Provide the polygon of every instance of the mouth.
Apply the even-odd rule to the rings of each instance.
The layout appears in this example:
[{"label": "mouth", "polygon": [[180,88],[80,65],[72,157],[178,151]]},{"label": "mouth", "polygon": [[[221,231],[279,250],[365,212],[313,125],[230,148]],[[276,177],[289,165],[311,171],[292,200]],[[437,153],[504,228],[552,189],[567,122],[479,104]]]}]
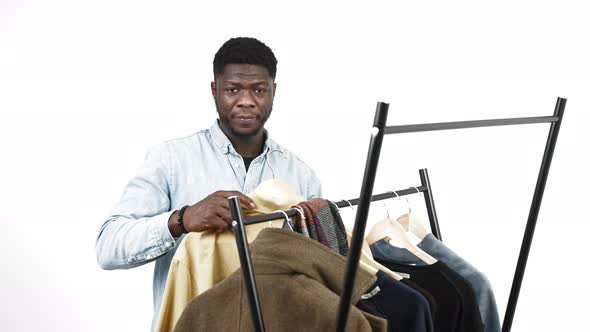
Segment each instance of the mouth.
[{"label": "mouth", "polygon": [[257,117],[255,115],[251,114],[238,114],[240,115],[235,115],[234,118],[239,124],[243,124],[246,125],[255,123],[257,121]]}]

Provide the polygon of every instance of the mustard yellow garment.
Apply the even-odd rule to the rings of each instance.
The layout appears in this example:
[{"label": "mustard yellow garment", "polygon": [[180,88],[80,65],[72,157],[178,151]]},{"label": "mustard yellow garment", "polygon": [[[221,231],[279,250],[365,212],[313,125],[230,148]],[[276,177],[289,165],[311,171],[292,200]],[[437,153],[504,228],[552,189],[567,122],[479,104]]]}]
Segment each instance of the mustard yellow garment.
[{"label": "mustard yellow garment", "polygon": [[[174,326],[187,304],[195,297],[216,285],[230,275],[240,267],[239,257],[234,232],[215,233],[211,232],[196,232],[185,235],[174,256],[171,263],[155,330],[164,332],[173,331]],[[256,208],[252,210],[243,210],[246,216],[273,212],[277,210],[286,210],[305,199],[294,193],[285,182],[273,179],[265,181],[258,186],[253,193],[246,195],[256,203]],[[248,242],[253,241],[261,230],[268,227],[282,227],[284,219],[271,222],[266,222],[245,226]]]}]

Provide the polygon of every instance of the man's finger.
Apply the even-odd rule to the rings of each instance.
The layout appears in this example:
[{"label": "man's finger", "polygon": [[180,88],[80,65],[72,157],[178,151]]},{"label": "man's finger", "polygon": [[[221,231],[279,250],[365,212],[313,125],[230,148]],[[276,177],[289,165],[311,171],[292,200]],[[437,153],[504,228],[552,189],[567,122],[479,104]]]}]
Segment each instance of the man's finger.
[{"label": "man's finger", "polygon": [[210,231],[218,232],[219,231],[224,231],[227,229],[227,225],[224,220],[218,217],[210,219],[208,223],[204,225],[205,229],[205,230]]},{"label": "man's finger", "polygon": [[228,198],[232,196],[237,196],[240,201],[241,207],[251,209],[256,207],[255,203],[248,197],[242,193],[238,191],[219,191],[220,195],[221,195],[227,199]]},{"label": "man's finger", "polygon": [[[228,216],[230,213],[230,209],[228,199],[220,196],[219,198],[218,196],[219,202],[217,206],[217,212],[227,212]],[[249,209],[249,207],[244,207],[243,204],[239,204],[242,206],[242,209]]]},{"label": "man's finger", "polygon": [[215,221],[216,230],[219,231],[226,231],[229,227],[227,223],[221,218],[216,218]]},{"label": "man's finger", "polygon": [[221,211],[218,211],[218,217],[229,226],[231,226],[232,221],[231,214],[229,210],[225,210]]}]

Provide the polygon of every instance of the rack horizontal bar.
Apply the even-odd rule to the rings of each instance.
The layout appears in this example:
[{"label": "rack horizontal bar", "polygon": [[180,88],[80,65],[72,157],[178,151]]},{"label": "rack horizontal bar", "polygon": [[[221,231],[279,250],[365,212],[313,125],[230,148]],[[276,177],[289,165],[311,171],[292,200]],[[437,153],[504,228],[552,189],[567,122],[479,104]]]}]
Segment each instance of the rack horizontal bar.
[{"label": "rack horizontal bar", "polygon": [[[408,195],[427,191],[427,186],[418,186],[418,187],[399,190],[397,191],[392,191],[380,194],[374,195],[371,197],[371,201],[376,201]],[[274,212],[276,213],[263,214],[254,216],[246,217],[243,224],[247,225],[254,224],[271,220],[285,219],[283,212]],[[348,200],[344,200],[333,202],[340,208],[348,207],[351,205],[358,205],[359,199],[357,198],[355,199]],[[296,216],[297,212],[295,209],[289,209],[284,212],[290,217]],[[417,193],[416,188],[418,191]]]},{"label": "rack horizontal bar", "polygon": [[[281,212],[273,212],[275,213],[264,214],[247,217],[245,218],[244,223],[246,225],[254,224],[267,221],[273,220],[277,220],[279,219],[284,220],[285,218],[284,214]],[[296,216],[297,212],[295,209],[285,210],[285,212],[289,217],[293,217]]]},{"label": "rack horizontal bar", "polygon": [[[411,188],[396,191],[392,191],[380,194],[373,195],[370,200],[371,202],[376,201],[408,195],[418,193],[413,187]],[[346,201],[344,200],[336,202],[334,203],[340,208],[347,207],[351,205],[358,205],[360,199],[351,199],[353,200]],[[420,192],[424,192],[427,190],[426,186],[419,186],[415,188]]]},{"label": "rack horizontal bar", "polygon": [[559,121],[559,116],[542,116],[540,117],[506,118],[506,119],[479,120],[452,122],[417,124],[390,126],[385,127],[384,134],[394,134],[442,130],[461,129],[481,127],[501,126],[510,125],[530,124],[539,123],[551,123]]}]

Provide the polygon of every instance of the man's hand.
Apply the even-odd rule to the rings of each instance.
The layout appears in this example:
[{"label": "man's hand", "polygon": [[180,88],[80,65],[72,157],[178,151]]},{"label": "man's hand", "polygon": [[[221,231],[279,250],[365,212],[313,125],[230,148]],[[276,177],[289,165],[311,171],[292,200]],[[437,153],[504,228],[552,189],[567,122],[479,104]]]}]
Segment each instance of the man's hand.
[{"label": "man's hand", "polygon": [[[189,232],[201,232],[206,230],[218,232],[224,232],[231,228],[231,216],[229,208],[228,197],[235,196],[239,198],[242,209],[251,209],[255,207],[253,201],[242,193],[238,191],[218,191],[211,194],[202,200],[189,207],[184,211],[183,220],[184,228]],[[170,218],[168,224],[171,234],[175,237],[181,236],[182,232],[178,224],[178,212],[175,212]]]}]

